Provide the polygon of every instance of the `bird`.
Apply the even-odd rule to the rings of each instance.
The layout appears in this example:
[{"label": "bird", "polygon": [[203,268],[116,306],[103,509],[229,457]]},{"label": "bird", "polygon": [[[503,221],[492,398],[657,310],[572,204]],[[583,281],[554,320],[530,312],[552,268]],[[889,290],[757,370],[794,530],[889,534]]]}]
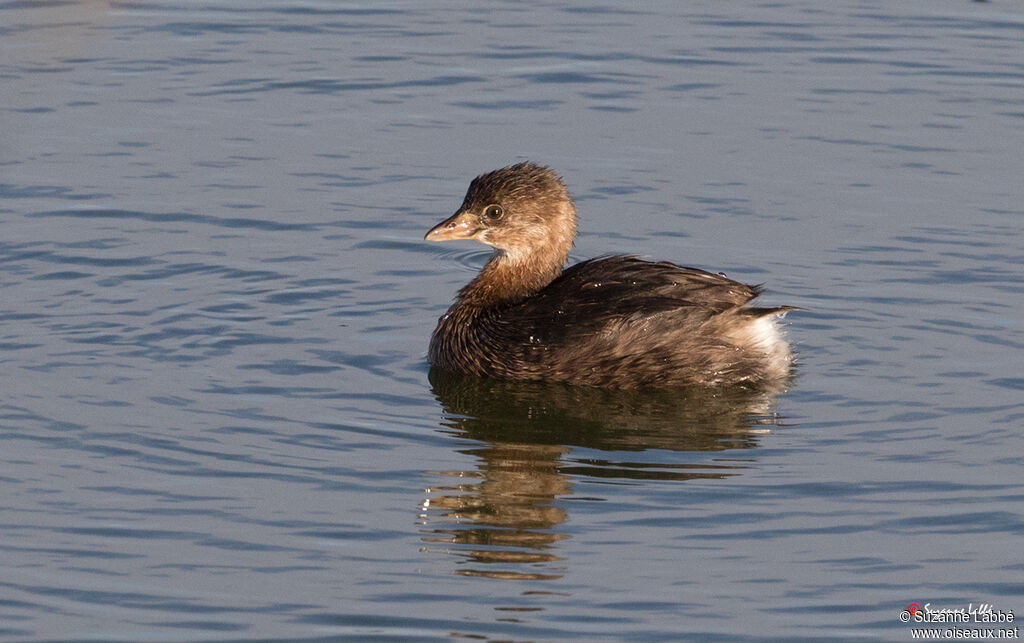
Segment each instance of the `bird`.
[{"label": "bird", "polygon": [[458,211],[426,232],[426,241],[474,240],[492,247],[494,252],[475,278],[460,290],[450,308],[440,318],[429,342],[428,361],[434,367],[458,373],[509,380],[540,380],[585,386],[621,388],[703,386],[784,387],[794,372],[793,352],[776,322],[794,306],[755,307],[748,304],[762,292],[761,286],[744,284],[715,273],[662,261],[648,261],[633,255],[604,255],[565,267],[577,232],[576,207],[562,178],[549,167],[526,161],[480,175],[473,179]]}]

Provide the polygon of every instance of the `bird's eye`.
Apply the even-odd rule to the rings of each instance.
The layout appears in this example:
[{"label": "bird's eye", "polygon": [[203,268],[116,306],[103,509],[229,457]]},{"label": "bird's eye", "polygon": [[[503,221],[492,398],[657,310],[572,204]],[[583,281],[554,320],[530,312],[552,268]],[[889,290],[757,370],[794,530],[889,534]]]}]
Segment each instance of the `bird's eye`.
[{"label": "bird's eye", "polygon": [[485,220],[489,222],[494,222],[500,220],[504,214],[504,210],[500,205],[492,204],[484,208],[482,215]]}]

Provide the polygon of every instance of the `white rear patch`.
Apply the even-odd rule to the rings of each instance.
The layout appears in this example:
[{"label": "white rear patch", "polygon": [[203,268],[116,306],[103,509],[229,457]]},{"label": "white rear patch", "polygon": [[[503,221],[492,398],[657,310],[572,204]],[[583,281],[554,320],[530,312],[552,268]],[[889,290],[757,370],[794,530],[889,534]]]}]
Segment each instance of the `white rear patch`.
[{"label": "white rear patch", "polygon": [[756,318],[739,328],[731,330],[729,334],[736,343],[748,350],[759,352],[765,355],[765,368],[772,376],[783,377],[789,371],[792,360],[790,347],[783,337],[782,332],[777,323],[777,318],[782,315],[768,315]]}]

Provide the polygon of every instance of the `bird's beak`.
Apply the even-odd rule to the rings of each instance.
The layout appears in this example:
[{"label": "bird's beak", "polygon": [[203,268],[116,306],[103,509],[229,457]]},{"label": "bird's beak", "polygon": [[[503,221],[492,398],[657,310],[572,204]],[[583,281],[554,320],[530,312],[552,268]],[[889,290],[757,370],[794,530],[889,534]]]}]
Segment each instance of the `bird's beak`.
[{"label": "bird's beak", "polygon": [[475,215],[468,212],[460,211],[437,225],[427,232],[424,238],[427,241],[444,241],[468,239],[472,239],[479,231],[478,219]]}]

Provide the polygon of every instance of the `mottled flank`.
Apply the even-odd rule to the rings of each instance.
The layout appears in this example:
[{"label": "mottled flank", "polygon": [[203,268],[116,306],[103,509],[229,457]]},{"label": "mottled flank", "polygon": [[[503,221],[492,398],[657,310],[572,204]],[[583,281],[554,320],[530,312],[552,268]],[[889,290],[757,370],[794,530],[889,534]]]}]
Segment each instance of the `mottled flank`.
[{"label": "mottled flank", "polygon": [[495,254],[476,278],[460,291],[455,303],[440,320],[430,343],[429,358],[432,365],[457,372],[502,378],[562,381],[576,384],[614,387],[708,385],[782,386],[790,376],[793,356],[774,321],[793,307],[757,308],[746,306],[761,290],[709,272],[662,262],[647,262],[631,256],[611,256],[582,262],[562,271],[576,233],[575,207],[561,179],[549,169],[532,163],[521,163],[475,178],[459,211],[426,234],[428,240],[474,239],[495,247]]}]

